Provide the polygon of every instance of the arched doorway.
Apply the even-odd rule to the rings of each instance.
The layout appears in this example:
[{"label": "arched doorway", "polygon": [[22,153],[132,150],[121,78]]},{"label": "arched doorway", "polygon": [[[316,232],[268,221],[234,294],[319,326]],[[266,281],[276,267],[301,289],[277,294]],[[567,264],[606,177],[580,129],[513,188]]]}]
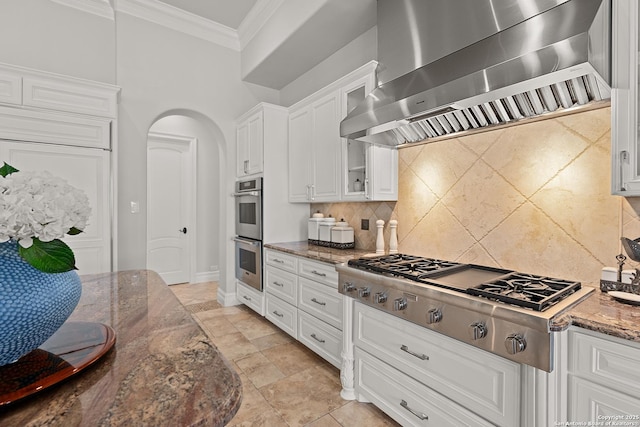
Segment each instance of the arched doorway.
[{"label": "arched doorway", "polygon": [[[149,128],[147,143],[147,265],[160,273],[167,283],[198,282],[219,280],[224,274],[226,259],[224,247],[224,225],[226,221],[226,200],[222,196],[225,183],[225,145],[222,133],[216,124],[206,116],[190,110],[173,110],[160,115]],[[174,259],[181,249],[173,247],[179,241],[186,242],[187,259],[183,265],[187,270],[185,276],[175,275],[173,270],[178,260]],[[169,247],[158,249],[158,244],[163,245],[158,226],[175,235],[163,241]],[[175,209],[170,213],[164,211],[163,203],[173,205],[180,203],[188,205],[188,209]],[[173,162],[180,158],[179,152],[191,162],[173,166]],[[186,211],[180,220],[174,224],[178,210]],[[187,182],[175,183],[176,178],[182,180],[187,175]],[[186,191],[186,194],[169,194],[176,191]],[[150,250],[157,252],[160,256],[150,255]],[[187,154],[181,149],[188,146]],[[165,265],[167,271],[160,271]],[[171,148],[172,143],[176,149]]]}]

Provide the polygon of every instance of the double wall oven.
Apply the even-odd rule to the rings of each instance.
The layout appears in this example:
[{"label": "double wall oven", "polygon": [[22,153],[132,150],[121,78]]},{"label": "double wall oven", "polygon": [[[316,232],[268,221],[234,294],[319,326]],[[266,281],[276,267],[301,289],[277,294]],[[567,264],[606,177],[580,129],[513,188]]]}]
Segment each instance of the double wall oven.
[{"label": "double wall oven", "polygon": [[258,290],[262,291],[262,228],[263,224],[262,217],[262,178],[256,178],[237,182],[234,195],[235,199],[235,276],[241,282]]}]

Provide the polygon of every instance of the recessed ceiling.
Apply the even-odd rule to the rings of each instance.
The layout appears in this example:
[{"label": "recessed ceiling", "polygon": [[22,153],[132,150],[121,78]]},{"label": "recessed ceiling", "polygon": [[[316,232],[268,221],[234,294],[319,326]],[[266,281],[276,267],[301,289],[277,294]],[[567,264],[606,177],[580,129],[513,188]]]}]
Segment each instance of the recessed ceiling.
[{"label": "recessed ceiling", "polygon": [[257,0],[160,0],[161,2],[175,7],[199,16],[237,30],[242,21],[257,2]]}]

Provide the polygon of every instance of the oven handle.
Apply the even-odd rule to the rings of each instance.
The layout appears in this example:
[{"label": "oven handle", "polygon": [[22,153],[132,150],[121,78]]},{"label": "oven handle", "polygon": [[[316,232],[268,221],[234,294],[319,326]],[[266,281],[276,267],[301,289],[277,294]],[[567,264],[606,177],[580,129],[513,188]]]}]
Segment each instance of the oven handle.
[{"label": "oven handle", "polygon": [[254,246],[259,246],[260,244],[260,242],[241,238],[239,237],[234,237],[233,240],[237,242],[242,243],[248,244]]},{"label": "oven handle", "polygon": [[238,193],[234,193],[233,195],[234,197],[251,196],[260,196],[260,192],[258,191],[247,191],[249,192]]}]

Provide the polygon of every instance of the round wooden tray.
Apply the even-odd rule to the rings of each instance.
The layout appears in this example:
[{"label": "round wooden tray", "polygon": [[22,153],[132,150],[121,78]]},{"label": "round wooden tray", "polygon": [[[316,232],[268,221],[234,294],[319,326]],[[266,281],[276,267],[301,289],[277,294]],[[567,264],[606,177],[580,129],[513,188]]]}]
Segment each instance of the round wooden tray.
[{"label": "round wooden tray", "polygon": [[12,364],[0,366],[0,407],[14,402],[50,387],[78,373],[98,360],[112,348],[115,342],[115,331],[110,327],[101,323],[85,322],[65,322],[56,333],[39,348],[25,355]]}]

